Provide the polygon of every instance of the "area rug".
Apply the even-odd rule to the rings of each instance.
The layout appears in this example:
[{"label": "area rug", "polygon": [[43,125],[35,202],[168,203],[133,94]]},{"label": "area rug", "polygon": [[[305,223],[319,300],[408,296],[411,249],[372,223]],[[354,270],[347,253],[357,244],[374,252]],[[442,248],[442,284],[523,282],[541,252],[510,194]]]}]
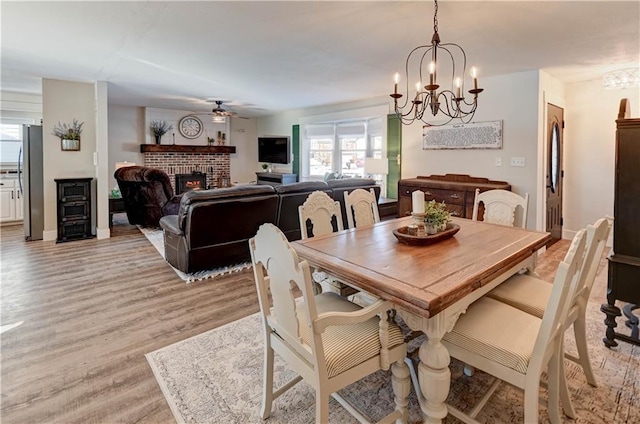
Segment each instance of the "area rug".
[{"label": "area rug", "polygon": [[[260,417],[263,365],[263,336],[260,316],[256,314],[166,347],[146,355],[157,380],[178,423],[263,423]],[[603,316],[597,304],[590,303],[588,309],[588,337],[591,356],[599,386],[595,389],[587,384],[580,366],[566,360],[568,382],[574,406],[578,415],[576,421],[565,418],[565,422],[584,424],[640,423],[640,407],[637,400],[640,387],[640,348],[623,342],[614,350],[607,349],[601,342],[604,331]],[[394,406],[389,373],[380,371],[344,389],[341,394],[374,422],[393,410]],[[303,381],[274,401],[271,417],[265,422],[288,424],[315,422],[315,398],[313,389]],[[519,390],[503,383],[476,419],[483,423],[519,423],[523,421],[523,395]],[[448,402],[466,412],[485,392],[494,379],[479,370],[470,378],[462,373],[463,364],[453,359],[451,366],[452,378],[451,391]],[[331,398],[329,423],[357,423],[355,419]],[[274,380],[278,387],[295,375],[276,354]],[[416,396],[413,389],[409,399],[409,423],[421,423],[422,419]],[[576,352],[572,334],[566,333],[568,351]],[[540,422],[549,423],[545,407],[541,406]],[[458,423],[458,419],[448,416],[445,423]],[[541,389],[541,398],[546,399],[546,392]]]},{"label": "area rug", "polygon": [[[235,272],[238,272],[251,267],[251,262],[244,262],[238,264],[207,270],[200,271],[192,273],[185,273],[168,264],[182,280],[188,283],[201,280],[211,279]],[[140,226],[137,227],[142,233],[156,249],[164,259],[165,258],[163,232],[159,229],[147,228]]]}]

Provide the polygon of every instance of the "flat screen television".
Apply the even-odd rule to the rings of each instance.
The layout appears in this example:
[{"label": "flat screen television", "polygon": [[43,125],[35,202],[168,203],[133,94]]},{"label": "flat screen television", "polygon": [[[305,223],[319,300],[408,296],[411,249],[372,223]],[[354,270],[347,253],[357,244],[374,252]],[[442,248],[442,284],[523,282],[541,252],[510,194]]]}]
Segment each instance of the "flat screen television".
[{"label": "flat screen television", "polygon": [[283,136],[277,137],[258,137],[258,161],[265,163],[288,164],[290,160],[290,142],[289,137]]}]

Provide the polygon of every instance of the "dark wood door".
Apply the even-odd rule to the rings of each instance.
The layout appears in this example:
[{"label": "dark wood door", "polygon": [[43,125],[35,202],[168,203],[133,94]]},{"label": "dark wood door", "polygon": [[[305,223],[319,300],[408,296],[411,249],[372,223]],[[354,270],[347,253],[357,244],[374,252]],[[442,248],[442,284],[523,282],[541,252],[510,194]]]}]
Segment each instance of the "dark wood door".
[{"label": "dark wood door", "polygon": [[563,220],[562,216],[563,182],[564,173],[563,168],[563,130],[564,126],[563,113],[563,109],[554,105],[549,103],[547,106],[547,129],[546,133],[547,145],[546,197],[546,231],[551,233],[552,239],[547,246],[551,245],[562,238],[562,230]]}]

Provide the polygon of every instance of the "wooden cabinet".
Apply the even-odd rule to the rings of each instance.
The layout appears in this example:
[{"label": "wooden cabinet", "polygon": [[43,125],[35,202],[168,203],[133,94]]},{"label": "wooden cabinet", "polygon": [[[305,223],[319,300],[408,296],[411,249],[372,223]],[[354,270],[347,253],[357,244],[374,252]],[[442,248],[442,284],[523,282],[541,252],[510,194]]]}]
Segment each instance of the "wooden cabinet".
[{"label": "wooden cabinet", "polygon": [[91,184],[92,178],[75,178],[73,179],[55,179],[57,186],[57,208],[58,230],[57,242],[62,242],[89,238],[93,237],[92,232],[91,217],[92,213],[91,190]]},{"label": "wooden cabinet", "polygon": [[0,222],[6,222],[23,220],[23,215],[22,196],[20,192],[17,179],[0,179]]},{"label": "wooden cabinet", "polygon": [[297,182],[297,175],[292,173],[286,173],[264,172],[256,172],[257,180],[257,184],[282,185],[287,184],[291,184]]},{"label": "wooden cabinet", "polygon": [[438,202],[444,201],[450,213],[454,216],[471,219],[476,187],[482,192],[494,189],[511,190],[511,186],[505,181],[492,181],[486,178],[473,177],[461,174],[447,174],[443,175],[420,176],[410,179],[401,179],[398,184],[398,217],[410,215],[412,208],[412,192],[416,190],[424,191],[425,201],[434,200]]},{"label": "wooden cabinet", "polygon": [[607,347],[618,346],[614,339],[622,340],[640,345],[640,340],[614,331],[617,317],[621,315],[621,311],[615,304],[616,300],[630,303],[622,308],[629,321],[635,321],[635,331],[637,332],[637,319],[631,313],[640,303],[640,226],[637,221],[640,216],[640,161],[640,118],[629,119],[629,107],[627,99],[622,100],[617,121],[615,163],[613,251],[609,258],[608,275],[607,304],[602,305],[601,309],[606,315],[606,336],[603,340]]}]

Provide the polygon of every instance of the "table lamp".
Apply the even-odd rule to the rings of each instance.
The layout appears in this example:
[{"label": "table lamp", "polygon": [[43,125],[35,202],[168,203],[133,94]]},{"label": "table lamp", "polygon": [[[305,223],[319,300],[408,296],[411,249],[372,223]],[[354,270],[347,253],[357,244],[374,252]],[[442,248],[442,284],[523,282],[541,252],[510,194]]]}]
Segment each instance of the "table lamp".
[{"label": "table lamp", "polygon": [[384,176],[385,176],[389,173],[388,168],[388,158],[372,158],[366,157],[364,165],[364,173],[369,175],[372,178],[376,180],[376,182],[382,186],[383,197],[387,196],[386,195],[386,188],[384,180]]}]

